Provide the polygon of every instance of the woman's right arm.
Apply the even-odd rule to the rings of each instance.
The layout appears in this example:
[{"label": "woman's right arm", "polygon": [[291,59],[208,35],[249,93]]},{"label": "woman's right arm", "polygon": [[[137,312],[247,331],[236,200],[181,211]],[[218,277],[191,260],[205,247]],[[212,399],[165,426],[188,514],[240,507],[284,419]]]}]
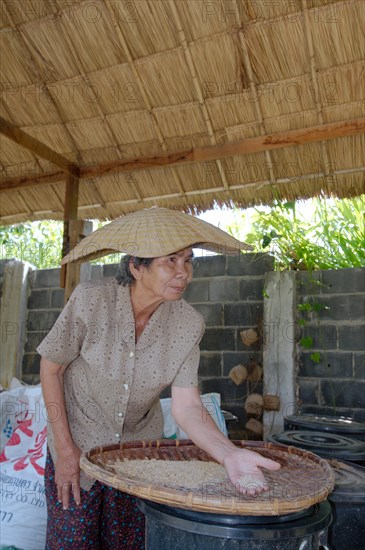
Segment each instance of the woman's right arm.
[{"label": "woman's right arm", "polygon": [[80,504],[80,469],[79,464],[81,453],[80,449],[75,445],[73,441],[67,416],[64,394],[63,376],[67,367],[56,364],[42,357],[40,365],[40,374],[43,394],[47,411],[49,415],[52,426],[52,430],[55,449],[57,456],[55,467],[55,481],[57,488],[58,499],[62,504],[64,509],[68,509],[70,492],[71,490],[76,504]]}]

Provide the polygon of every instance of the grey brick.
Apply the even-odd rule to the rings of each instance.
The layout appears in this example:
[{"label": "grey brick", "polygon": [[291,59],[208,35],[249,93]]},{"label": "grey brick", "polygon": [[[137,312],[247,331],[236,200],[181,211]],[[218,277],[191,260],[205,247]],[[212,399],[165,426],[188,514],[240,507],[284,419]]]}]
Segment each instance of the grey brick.
[{"label": "grey brick", "polygon": [[50,290],[33,290],[30,295],[28,299],[28,303],[27,305],[28,309],[45,309],[49,308],[50,304]]},{"label": "grey brick", "polygon": [[60,284],[60,269],[56,268],[57,269],[47,269],[37,270],[33,271],[31,275],[33,280],[33,288],[59,288]]},{"label": "grey brick", "polygon": [[23,356],[22,367],[22,371],[23,375],[30,375],[39,374],[40,368],[40,356],[37,354],[26,354]]},{"label": "grey brick", "polygon": [[300,338],[304,338],[308,337],[312,338],[313,343],[312,346],[315,349],[329,350],[330,349],[337,349],[337,323],[331,323],[323,324],[322,322],[314,325],[307,325],[303,327],[299,334]]},{"label": "grey brick", "polygon": [[228,376],[231,369],[238,364],[242,364],[245,365],[252,361],[256,361],[258,364],[262,365],[262,352],[223,352],[223,376]]},{"label": "grey brick", "polygon": [[194,269],[193,267],[194,278],[207,277],[221,276],[225,274],[226,268],[226,256],[219,255],[215,256],[207,256],[197,257],[194,261]]},{"label": "grey brick", "polygon": [[235,332],[233,329],[219,328],[207,328],[200,345],[200,349],[203,351],[231,350],[235,349]]},{"label": "grey brick", "polygon": [[360,292],[365,293],[365,268],[350,268],[346,269],[326,270],[322,271],[322,281],[321,292],[324,294],[328,293],[332,294],[337,293],[343,293],[343,294]]},{"label": "grey brick", "polygon": [[200,356],[199,373],[199,377],[220,377],[222,373],[222,353],[214,353],[202,352]]},{"label": "grey brick", "polygon": [[31,311],[28,313],[27,330],[31,332],[42,331],[49,331],[52,327],[57,319],[59,315],[59,311]]},{"label": "grey brick", "polygon": [[27,338],[24,349],[25,353],[33,353],[37,350],[36,349],[41,342],[47,335],[48,331],[43,331],[45,332],[28,332],[27,334]]},{"label": "grey brick", "polygon": [[297,292],[299,296],[307,296],[316,295],[320,293],[322,284],[321,282],[322,278],[321,271],[312,272],[300,271],[296,273],[296,286]]},{"label": "grey brick", "polygon": [[263,301],[263,292],[264,282],[263,278],[259,278],[255,279],[251,278],[241,279],[239,283],[239,299],[242,301],[248,300],[249,301]]},{"label": "grey brick", "polygon": [[224,304],[224,322],[226,326],[234,326],[239,328],[246,326],[256,326],[262,322],[263,314],[263,304],[258,302],[240,302],[236,304]]},{"label": "grey brick", "polygon": [[209,299],[212,301],[219,301],[223,302],[232,301],[238,301],[238,281],[232,278],[230,279],[225,278],[223,279],[215,279],[209,281]]},{"label": "grey brick", "polygon": [[[365,308],[365,295],[341,295],[329,296],[321,295],[318,300],[318,303],[328,307],[328,309],[323,309],[318,313],[318,318],[322,320],[344,320],[348,321],[357,320],[363,321]],[[313,318],[315,319],[315,314],[313,314]]]},{"label": "grey brick", "polygon": [[34,374],[36,375],[24,375],[22,376],[22,380],[25,384],[32,385],[38,385],[40,382],[40,378],[39,374]]},{"label": "grey brick", "polygon": [[355,353],[353,354],[354,360],[354,375],[356,379],[365,380],[365,354],[359,354]]},{"label": "grey brick", "polygon": [[117,274],[119,268],[119,264],[104,264],[103,269],[103,276],[106,277],[115,277]]},{"label": "grey brick", "polygon": [[253,254],[249,253],[245,254],[232,256],[227,256],[227,275],[239,276],[250,275],[263,275],[268,272],[273,270],[273,258],[266,254],[259,253]]},{"label": "grey brick", "polygon": [[51,291],[51,309],[57,309],[62,310],[64,306],[64,296],[65,292],[64,289],[56,289],[58,290]]},{"label": "grey brick", "polygon": [[243,384],[238,386],[234,384],[232,380],[225,378],[213,378],[211,379],[205,379],[201,380],[199,385],[200,387],[201,393],[205,393],[216,392],[220,394],[222,403],[229,401],[241,400],[243,407],[243,398],[248,394],[247,384]]},{"label": "grey brick", "polygon": [[300,403],[308,404],[309,403],[316,404],[318,400],[317,398],[318,388],[318,380],[308,380],[300,378],[298,379],[299,387],[299,399]]},{"label": "grey brick", "polygon": [[365,324],[361,325],[347,325],[339,327],[339,345],[340,349],[346,350],[350,350],[359,351],[365,350]]},{"label": "grey brick", "polygon": [[205,322],[207,326],[221,326],[223,317],[223,306],[220,304],[193,304],[194,309],[203,315]]},{"label": "grey brick", "polygon": [[321,386],[322,394],[325,400],[325,404],[335,407],[350,407],[361,408],[364,406],[365,382],[356,380],[321,380]]},{"label": "grey brick", "polygon": [[209,302],[209,285],[208,281],[204,280],[192,280],[192,281],[184,293],[183,298],[190,303],[199,302]]},{"label": "grey brick", "polygon": [[300,376],[306,377],[329,378],[327,377],[344,378],[350,378],[352,375],[352,354],[345,352],[340,353],[332,352],[321,353],[321,362],[318,364],[313,362],[310,356],[312,352],[309,351],[301,354],[300,361],[300,367],[299,372]]}]

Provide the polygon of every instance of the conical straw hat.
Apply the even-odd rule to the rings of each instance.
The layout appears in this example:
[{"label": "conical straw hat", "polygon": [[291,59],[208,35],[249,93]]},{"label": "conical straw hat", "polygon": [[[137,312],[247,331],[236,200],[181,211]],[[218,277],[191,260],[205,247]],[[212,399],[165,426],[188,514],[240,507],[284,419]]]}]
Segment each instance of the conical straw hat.
[{"label": "conical straw hat", "polygon": [[223,254],[239,254],[241,249],[252,250],[250,246],[238,240],[211,224],[185,213],[165,208],[152,207],[123,216],[115,220],[92,233],[85,238],[68,254],[63,258],[62,263],[87,261],[113,253],[120,252],[143,258],[153,258],[168,255],[192,245]]}]

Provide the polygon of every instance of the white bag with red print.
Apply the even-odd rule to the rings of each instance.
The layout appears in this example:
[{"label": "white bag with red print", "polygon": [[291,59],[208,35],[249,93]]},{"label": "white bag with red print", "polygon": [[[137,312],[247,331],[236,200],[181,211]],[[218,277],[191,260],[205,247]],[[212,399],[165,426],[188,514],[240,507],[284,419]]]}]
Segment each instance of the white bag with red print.
[{"label": "white bag with red print", "polygon": [[11,546],[25,550],[44,550],[45,542],[47,515],[44,491],[44,472],[47,440],[46,415],[40,386],[22,386],[12,390],[0,393],[1,419],[0,489],[1,502],[0,507],[0,545]]}]

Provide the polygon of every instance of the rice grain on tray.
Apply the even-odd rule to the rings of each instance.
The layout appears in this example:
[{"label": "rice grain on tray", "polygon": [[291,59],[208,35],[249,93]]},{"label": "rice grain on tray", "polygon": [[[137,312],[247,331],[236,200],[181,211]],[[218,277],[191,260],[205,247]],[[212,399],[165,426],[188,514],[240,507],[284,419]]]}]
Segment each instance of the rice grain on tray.
[{"label": "rice grain on tray", "polygon": [[140,460],[132,460],[116,461],[113,465],[116,472],[124,477],[147,481],[153,485],[161,485],[174,488],[183,487],[189,489],[195,488],[204,483],[225,483],[229,481],[224,467],[216,463],[195,460],[181,461],[172,461],[153,459],[144,459]]}]

